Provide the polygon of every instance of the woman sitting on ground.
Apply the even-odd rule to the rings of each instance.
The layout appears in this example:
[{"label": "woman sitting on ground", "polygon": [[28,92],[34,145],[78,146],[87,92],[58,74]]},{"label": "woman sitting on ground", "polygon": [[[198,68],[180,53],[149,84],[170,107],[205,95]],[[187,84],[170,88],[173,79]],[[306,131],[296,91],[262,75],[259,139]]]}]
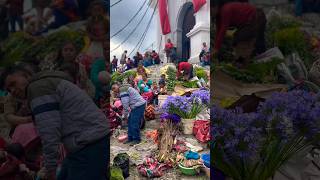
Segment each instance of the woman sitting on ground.
[{"label": "woman sitting on ground", "polygon": [[149,92],[151,88],[152,84],[152,80],[149,79],[148,81],[147,75],[146,73],[142,75],[142,79],[138,82],[138,87],[141,95],[142,94],[146,92]]}]

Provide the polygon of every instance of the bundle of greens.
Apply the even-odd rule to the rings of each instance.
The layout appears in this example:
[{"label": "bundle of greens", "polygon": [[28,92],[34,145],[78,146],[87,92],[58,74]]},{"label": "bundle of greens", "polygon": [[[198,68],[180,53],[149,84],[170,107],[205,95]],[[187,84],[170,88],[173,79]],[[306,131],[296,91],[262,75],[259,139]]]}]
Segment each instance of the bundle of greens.
[{"label": "bundle of greens", "polygon": [[170,91],[174,91],[174,90],[176,83],[176,70],[172,67],[170,67],[168,68],[166,73],[168,78],[167,79],[167,90]]},{"label": "bundle of greens", "polygon": [[122,74],[118,72],[114,72],[112,75],[111,79],[111,83],[118,82],[122,82],[130,76],[131,76],[135,77],[137,74],[137,72],[133,70],[128,70],[130,71],[127,71],[123,73]]},{"label": "bundle of greens", "polygon": [[4,44],[2,48],[3,55],[2,59],[0,63],[1,66],[9,66],[14,64],[15,62],[20,61],[24,59],[25,54],[32,52],[31,47],[34,42],[35,42],[34,38],[23,32],[18,32],[11,35],[10,36],[3,44]]},{"label": "bundle of greens", "polygon": [[262,83],[275,82],[277,79],[276,69],[277,65],[284,61],[279,59],[275,58],[271,60],[272,61],[261,63],[253,63],[249,65],[248,65],[247,69],[239,69],[230,64],[223,64],[218,68],[221,68],[224,72],[228,74],[237,80],[248,83]]},{"label": "bundle of greens", "polygon": [[199,79],[203,78],[206,82],[208,81],[208,77],[207,73],[205,69],[200,67],[196,67],[195,70],[195,74]]},{"label": "bundle of greens", "polygon": [[23,32],[18,32],[11,35],[4,44],[1,51],[5,53],[4,54],[2,60],[0,63],[1,66],[8,66],[13,64],[18,61],[35,62],[39,62],[45,58],[45,56],[52,52],[57,52],[65,42],[70,42],[74,43],[79,51],[84,47],[84,38],[85,34],[81,32],[69,30],[60,31],[51,34],[45,37],[35,38]]},{"label": "bundle of greens", "polygon": [[46,55],[52,52],[56,52],[60,49],[63,44],[67,42],[71,42],[75,44],[77,49],[77,50],[81,51],[85,44],[84,40],[85,34],[81,32],[69,30],[62,30],[64,31],[59,31],[51,34],[44,38],[40,39],[30,47],[33,50],[25,54],[26,58],[26,59],[31,60],[35,60],[35,59],[39,61],[43,60]]},{"label": "bundle of greens", "polygon": [[198,83],[197,79],[196,81],[180,81],[176,82],[177,85],[181,85],[186,88],[198,88],[197,81]]},{"label": "bundle of greens", "polygon": [[303,32],[300,29],[296,28],[286,28],[281,30],[274,33],[274,35],[275,45],[279,47],[279,48],[285,56],[289,55],[293,53],[297,52],[302,59],[309,68],[312,64],[312,60],[313,58],[311,52],[310,54],[311,49],[312,49],[310,44],[307,41],[305,37]]},{"label": "bundle of greens", "polygon": [[122,170],[120,168],[113,166],[110,168],[110,180],[124,180],[123,173],[122,175]]},{"label": "bundle of greens", "polygon": [[289,28],[300,28],[302,24],[291,16],[272,16],[268,22],[267,26],[266,33],[267,46],[270,48],[274,47],[274,33],[275,33],[284,29]]}]

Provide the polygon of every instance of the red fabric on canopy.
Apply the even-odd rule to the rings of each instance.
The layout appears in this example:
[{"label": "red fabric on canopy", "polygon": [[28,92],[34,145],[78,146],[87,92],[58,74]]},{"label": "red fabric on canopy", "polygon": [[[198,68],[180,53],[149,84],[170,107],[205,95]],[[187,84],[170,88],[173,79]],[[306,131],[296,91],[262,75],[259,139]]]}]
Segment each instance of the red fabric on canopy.
[{"label": "red fabric on canopy", "polygon": [[170,22],[169,19],[167,9],[167,0],[159,0],[159,13],[161,26],[162,30],[162,34],[165,35],[171,32]]},{"label": "red fabric on canopy", "polygon": [[206,4],[206,0],[193,0],[194,12],[195,13],[197,13],[204,4]]}]

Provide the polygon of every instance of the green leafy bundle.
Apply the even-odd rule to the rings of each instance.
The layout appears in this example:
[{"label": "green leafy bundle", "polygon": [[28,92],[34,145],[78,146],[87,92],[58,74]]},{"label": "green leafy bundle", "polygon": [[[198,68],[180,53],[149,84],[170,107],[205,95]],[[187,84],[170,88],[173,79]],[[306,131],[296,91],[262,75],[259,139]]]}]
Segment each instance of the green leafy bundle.
[{"label": "green leafy bundle", "polygon": [[288,28],[275,32],[274,35],[275,45],[279,47],[282,52],[286,55],[297,52],[308,67],[310,67],[312,62],[312,54],[310,53],[311,47],[309,43],[307,41],[304,35],[304,33],[297,28]]},{"label": "green leafy bundle", "polygon": [[10,36],[3,44],[2,50],[3,54],[4,54],[0,63],[1,66],[9,66],[14,64],[15,62],[23,60],[26,53],[31,52],[31,50],[30,48],[35,41],[34,38],[23,32],[18,32],[11,35]]},{"label": "green leafy bundle", "polygon": [[200,67],[196,67],[198,68],[195,68],[195,74],[199,79],[203,78],[206,82],[208,81],[208,77],[207,73],[205,69]]},{"label": "green leafy bundle", "polygon": [[114,72],[112,75],[111,79],[111,83],[113,83],[117,81],[118,82],[122,82],[126,79],[132,75],[134,78],[137,74],[137,72],[133,70],[128,70],[130,71],[127,71],[123,73],[122,74],[118,72]]},{"label": "green leafy bundle", "polygon": [[237,80],[248,83],[265,83],[272,82],[276,81],[277,77],[276,76],[276,69],[277,65],[284,61],[274,58],[273,60],[268,62],[262,63],[255,63],[248,65],[247,69],[239,69],[230,64],[222,64],[220,68],[226,73],[228,74]]},{"label": "green leafy bundle", "polygon": [[123,173],[122,175],[122,170],[118,167],[112,166],[110,169],[110,180],[124,180]]},{"label": "green leafy bundle", "polygon": [[59,31],[51,34],[45,37],[35,38],[23,32],[18,32],[11,35],[4,44],[2,48],[4,55],[0,64],[2,66],[8,66],[13,64],[18,61],[39,62],[45,58],[45,56],[52,52],[57,52],[65,42],[70,42],[74,43],[79,51],[83,48],[85,43],[84,38],[85,34],[81,32],[69,30],[62,30],[64,31]]},{"label": "green leafy bundle", "polygon": [[166,73],[168,77],[167,80],[167,90],[170,91],[174,91],[174,90],[176,83],[176,70],[172,67],[170,67],[168,68]]},{"label": "green leafy bundle", "polygon": [[184,86],[182,87],[191,88],[198,88],[197,82],[199,81],[178,81],[177,84]]},{"label": "green leafy bundle", "polygon": [[52,53],[50,52],[55,52],[59,51],[59,50],[63,44],[67,42],[71,42],[75,44],[77,49],[77,50],[81,51],[85,44],[84,39],[85,34],[81,32],[69,30],[62,30],[64,31],[59,31],[51,34],[46,37],[40,39],[30,47],[33,50],[25,54],[26,58],[29,60],[36,59],[39,61],[43,60],[47,54]]},{"label": "green leafy bundle", "polygon": [[274,33],[275,33],[284,29],[291,28],[300,28],[302,24],[291,16],[280,16],[282,17],[276,16],[272,16],[268,21],[266,32],[266,34],[267,46],[271,48],[274,47]]}]

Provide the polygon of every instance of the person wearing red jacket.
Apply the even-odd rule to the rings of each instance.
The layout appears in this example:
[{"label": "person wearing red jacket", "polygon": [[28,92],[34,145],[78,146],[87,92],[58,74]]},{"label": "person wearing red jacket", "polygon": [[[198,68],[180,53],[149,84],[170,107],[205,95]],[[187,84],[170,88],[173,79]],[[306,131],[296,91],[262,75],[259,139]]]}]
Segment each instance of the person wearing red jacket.
[{"label": "person wearing red jacket", "polygon": [[166,56],[168,60],[168,62],[172,62],[172,61],[171,57],[170,59],[172,51],[174,47],[173,42],[172,44],[171,39],[168,39],[166,44],[165,45],[165,49],[164,49],[166,53]]},{"label": "person wearing red jacket", "polygon": [[244,65],[247,63],[249,58],[253,55],[262,53],[266,50],[265,43],[265,38],[264,34],[267,20],[265,14],[262,9],[259,9],[252,5],[248,3],[238,2],[232,2],[224,4],[213,3],[212,12],[216,20],[216,31],[214,47],[214,54],[218,53],[221,47],[228,28],[233,27],[237,28],[237,31],[235,32],[233,44],[237,54],[238,58],[244,60]]},{"label": "person wearing red jacket", "polygon": [[187,81],[188,80],[192,78],[193,78],[193,68],[192,64],[191,64],[187,62],[179,62],[181,63],[177,64],[177,71],[176,75],[178,80],[183,74],[183,79]]}]

